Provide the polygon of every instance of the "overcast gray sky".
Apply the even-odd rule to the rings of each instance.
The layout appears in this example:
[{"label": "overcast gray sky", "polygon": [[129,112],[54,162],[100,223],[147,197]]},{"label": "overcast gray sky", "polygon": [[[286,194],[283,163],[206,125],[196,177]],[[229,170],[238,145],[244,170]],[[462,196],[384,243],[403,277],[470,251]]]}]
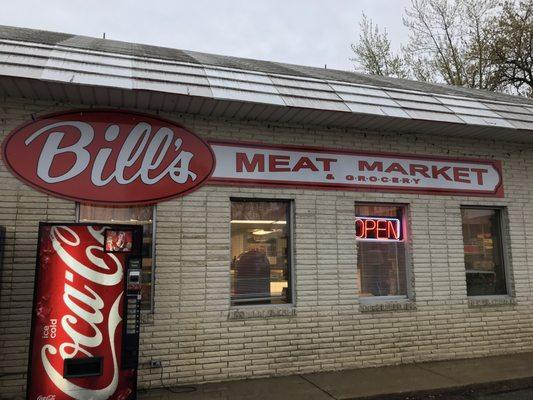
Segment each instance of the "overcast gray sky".
[{"label": "overcast gray sky", "polygon": [[402,24],[401,15],[410,0],[173,0],[146,0],[142,1],[112,0],[2,0],[1,5],[0,24],[43,29],[99,37],[106,31],[106,38],[227,55],[285,62],[305,65],[352,70],[350,43],[357,37],[362,12],[387,29],[394,46],[406,40],[407,33]]}]

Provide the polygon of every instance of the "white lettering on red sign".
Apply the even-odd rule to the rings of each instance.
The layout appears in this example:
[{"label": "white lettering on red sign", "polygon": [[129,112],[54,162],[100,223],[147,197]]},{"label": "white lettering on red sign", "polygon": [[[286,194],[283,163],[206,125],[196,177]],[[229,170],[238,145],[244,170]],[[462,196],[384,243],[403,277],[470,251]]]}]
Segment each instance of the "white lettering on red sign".
[{"label": "white lettering on red sign", "polygon": [[503,196],[501,174],[500,162],[472,159],[464,159],[388,154],[371,154],[299,147],[297,148],[213,142],[211,146],[216,156],[216,168],[209,182],[244,184],[269,184],[277,186],[309,186],[319,188],[331,188],[346,189],[369,188],[382,191],[397,190],[432,193],[458,193]]},{"label": "white lettering on red sign", "polygon": [[[49,133],[40,153],[37,168],[37,175],[44,181],[48,183],[62,182],[73,178],[79,175],[92,164],[91,173],[91,183],[97,186],[103,186],[115,179],[118,184],[127,185],[139,178],[144,184],[152,185],[158,182],[167,175],[176,183],[185,183],[189,179],[195,182],[197,175],[189,170],[189,164],[193,156],[190,152],[181,150],[182,140],[173,138],[173,132],[167,128],[161,128],[157,130],[149,142],[152,131],[151,125],[143,122],[137,124],[128,133],[124,142],[118,150],[118,156],[111,168],[112,172],[105,178],[103,170],[109,167],[108,161],[113,149],[109,147],[100,148],[93,161],[90,153],[87,149],[92,143],[95,135],[92,126],[87,123],[76,121],[65,121],[44,126],[24,141],[27,146],[42,134]],[[50,173],[57,156],[67,153],[72,155],[73,161],[67,171],[55,176]],[[60,146],[65,134],[63,130],[71,125],[80,131],[79,139],[69,146]],[[119,136],[120,126],[112,124],[106,130],[104,135],[106,142],[113,142]],[[149,173],[160,168],[164,157],[173,145],[174,155],[172,161],[166,164],[161,172],[152,178]],[[140,160],[140,168],[129,177],[125,178],[125,169],[134,165]]]}]

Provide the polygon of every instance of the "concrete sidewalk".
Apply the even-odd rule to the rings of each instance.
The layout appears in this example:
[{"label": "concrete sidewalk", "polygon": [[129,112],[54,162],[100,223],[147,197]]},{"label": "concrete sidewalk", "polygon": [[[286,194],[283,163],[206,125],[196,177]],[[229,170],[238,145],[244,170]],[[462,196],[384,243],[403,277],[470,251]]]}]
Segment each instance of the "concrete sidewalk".
[{"label": "concrete sidewalk", "polygon": [[198,385],[195,392],[178,394],[165,389],[143,391],[139,392],[139,400],[171,399],[182,400],[220,400],[224,399],[239,400],[249,399],[260,400],[275,399],[308,400],[354,399],[374,396],[459,387],[485,383],[533,377],[533,353],[517,354],[475,359],[433,362],[386,367],[315,373],[302,375],[226,382]]}]

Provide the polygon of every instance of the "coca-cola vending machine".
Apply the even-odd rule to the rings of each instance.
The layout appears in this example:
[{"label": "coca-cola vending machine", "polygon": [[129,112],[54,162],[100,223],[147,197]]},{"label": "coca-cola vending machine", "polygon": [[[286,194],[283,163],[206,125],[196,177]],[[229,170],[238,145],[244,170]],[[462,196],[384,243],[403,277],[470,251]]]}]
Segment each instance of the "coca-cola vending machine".
[{"label": "coca-cola vending machine", "polygon": [[89,400],[110,399],[131,400],[136,398],[141,288],[141,273],[142,227],[133,225],[67,224],[40,223],[39,230],[28,374],[27,400],[53,399],[58,400],[68,399]]}]

